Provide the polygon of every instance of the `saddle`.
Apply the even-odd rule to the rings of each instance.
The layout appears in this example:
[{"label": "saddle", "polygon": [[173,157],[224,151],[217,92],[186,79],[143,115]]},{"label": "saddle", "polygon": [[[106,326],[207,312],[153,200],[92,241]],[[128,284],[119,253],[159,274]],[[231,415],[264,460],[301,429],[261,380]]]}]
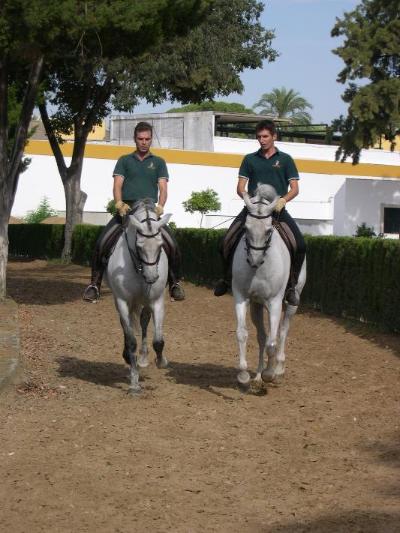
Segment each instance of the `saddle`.
[{"label": "saddle", "polygon": [[290,228],[285,222],[281,222],[273,218],[273,226],[278,232],[287,247],[291,257],[293,263],[293,259],[297,250],[297,245],[296,240],[293,233]]}]

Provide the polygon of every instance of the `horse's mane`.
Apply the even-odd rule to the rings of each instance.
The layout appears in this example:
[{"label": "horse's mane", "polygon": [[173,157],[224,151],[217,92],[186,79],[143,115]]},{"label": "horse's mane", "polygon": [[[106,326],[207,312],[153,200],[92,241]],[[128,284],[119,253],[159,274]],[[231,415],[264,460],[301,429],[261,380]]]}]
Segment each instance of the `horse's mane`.
[{"label": "horse's mane", "polygon": [[155,202],[150,198],[145,198],[135,202],[132,207],[132,212],[133,212],[142,207],[150,210],[153,211],[155,210]]},{"label": "horse's mane", "polygon": [[257,188],[255,192],[255,196],[258,196],[259,198],[267,200],[270,203],[276,199],[277,195],[277,193],[274,187],[268,184],[258,184]]}]

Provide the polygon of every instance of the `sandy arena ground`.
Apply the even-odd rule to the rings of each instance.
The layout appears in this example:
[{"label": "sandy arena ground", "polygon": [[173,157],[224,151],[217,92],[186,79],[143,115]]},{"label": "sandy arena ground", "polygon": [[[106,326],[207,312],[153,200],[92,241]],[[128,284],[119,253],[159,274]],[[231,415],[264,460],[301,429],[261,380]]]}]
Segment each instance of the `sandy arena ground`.
[{"label": "sandy arena ground", "polygon": [[[233,532],[276,533],[400,532],[400,337],[385,335],[313,312],[303,311],[295,317],[289,337],[286,379],[280,386],[269,386],[264,394],[242,394],[235,385],[237,349],[232,297],[216,298],[210,290],[186,284],[186,302],[168,302],[165,325],[166,353],[171,367],[159,371],[153,363],[141,372],[144,393],[139,399],[128,396],[127,368],[122,359],[122,335],[110,292],[107,288],[99,305],[85,304],[80,297],[90,271],[78,266],[48,265],[43,261],[9,263],[9,294],[19,303],[24,379],[22,384],[3,393],[0,398],[0,525],[3,533],[110,532]],[[251,370],[256,370],[256,339],[251,327],[248,358]]]}]

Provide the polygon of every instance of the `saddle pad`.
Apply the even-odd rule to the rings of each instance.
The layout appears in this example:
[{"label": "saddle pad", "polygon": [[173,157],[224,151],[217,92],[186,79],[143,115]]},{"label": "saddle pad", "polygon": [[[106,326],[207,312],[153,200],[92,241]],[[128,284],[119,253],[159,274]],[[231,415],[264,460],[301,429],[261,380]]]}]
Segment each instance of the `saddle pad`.
[{"label": "saddle pad", "polygon": [[292,259],[295,254],[297,249],[297,244],[293,233],[288,225],[284,222],[279,222],[273,219],[273,225],[279,233],[287,247]]}]

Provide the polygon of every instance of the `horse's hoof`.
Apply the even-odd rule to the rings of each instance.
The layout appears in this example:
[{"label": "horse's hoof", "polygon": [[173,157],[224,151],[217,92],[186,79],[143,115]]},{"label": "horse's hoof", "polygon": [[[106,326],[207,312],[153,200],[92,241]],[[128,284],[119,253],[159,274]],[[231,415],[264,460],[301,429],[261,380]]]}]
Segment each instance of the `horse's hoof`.
[{"label": "horse's hoof", "polygon": [[156,358],[156,364],[157,368],[162,369],[163,369],[167,368],[169,363],[167,359],[165,357],[159,358],[161,359]]},{"label": "horse's hoof", "polygon": [[273,379],[273,383],[276,385],[282,384],[282,383],[284,380],[284,374],[275,374]]},{"label": "horse's hoof", "polygon": [[238,384],[241,388],[246,389],[249,387],[250,383],[251,380],[250,375],[246,370],[241,370],[237,375],[237,380]]},{"label": "horse's hoof", "polygon": [[149,360],[147,356],[140,356],[138,359],[138,366],[142,368],[145,368],[149,366]]},{"label": "horse's hoof", "polygon": [[136,397],[140,395],[142,392],[142,387],[138,385],[137,385],[133,387],[129,387],[128,391],[128,395],[132,397]]},{"label": "horse's hoof", "polygon": [[267,390],[265,385],[263,381],[261,379],[257,379],[252,381],[250,387],[252,392],[257,395],[263,395],[267,394]]},{"label": "horse's hoof", "polygon": [[275,378],[275,374],[272,370],[272,373],[271,370],[264,369],[261,374],[262,379],[265,383],[269,383],[273,382]]}]

